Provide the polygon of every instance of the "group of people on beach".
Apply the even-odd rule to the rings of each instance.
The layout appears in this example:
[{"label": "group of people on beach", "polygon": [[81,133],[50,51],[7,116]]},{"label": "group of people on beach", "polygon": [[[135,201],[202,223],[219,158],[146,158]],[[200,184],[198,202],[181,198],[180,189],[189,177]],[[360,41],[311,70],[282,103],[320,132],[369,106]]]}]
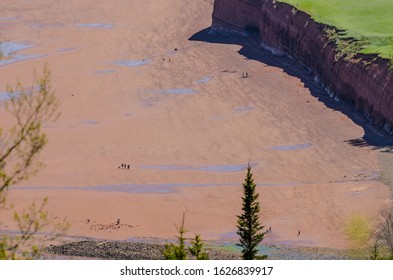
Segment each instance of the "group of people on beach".
[{"label": "group of people on beach", "polygon": [[131,166],[130,165],[130,164],[123,163],[117,168],[121,169],[125,169],[129,170]]},{"label": "group of people on beach", "polygon": [[269,226],[269,228],[264,232],[267,233],[271,232],[271,226]]},{"label": "group of people on beach", "polygon": [[[271,226],[269,226],[269,228],[263,233],[267,234],[265,233],[270,233],[272,230]],[[301,236],[300,235],[300,230],[298,230],[297,237]]]}]

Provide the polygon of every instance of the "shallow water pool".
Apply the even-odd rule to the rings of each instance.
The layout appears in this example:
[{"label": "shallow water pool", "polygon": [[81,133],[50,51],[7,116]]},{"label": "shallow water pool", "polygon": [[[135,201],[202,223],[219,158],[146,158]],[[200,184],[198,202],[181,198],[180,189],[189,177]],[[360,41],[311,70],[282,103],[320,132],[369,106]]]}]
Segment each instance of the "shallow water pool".
[{"label": "shallow water pool", "polygon": [[196,81],[198,83],[202,84],[207,83],[213,79],[213,77],[211,76],[207,76],[205,77],[204,77]]},{"label": "shallow water pool", "polygon": [[145,65],[151,62],[152,61],[148,60],[142,59],[144,60],[122,60],[114,61],[113,63],[117,65],[129,67],[136,67]]},{"label": "shallow water pool", "polygon": [[304,144],[300,144],[284,146],[275,146],[270,149],[274,150],[288,151],[295,150],[306,149],[312,147],[312,144],[306,143]]},{"label": "shallow water pool", "polygon": [[191,88],[171,88],[173,89],[169,89],[151,90],[144,90],[141,92],[147,93],[164,94],[194,94],[198,93],[198,92]]},{"label": "shallow water pool", "polygon": [[113,25],[112,24],[100,23],[87,23],[83,24],[77,24],[78,27],[96,28],[101,28],[106,29],[113,28]]}]

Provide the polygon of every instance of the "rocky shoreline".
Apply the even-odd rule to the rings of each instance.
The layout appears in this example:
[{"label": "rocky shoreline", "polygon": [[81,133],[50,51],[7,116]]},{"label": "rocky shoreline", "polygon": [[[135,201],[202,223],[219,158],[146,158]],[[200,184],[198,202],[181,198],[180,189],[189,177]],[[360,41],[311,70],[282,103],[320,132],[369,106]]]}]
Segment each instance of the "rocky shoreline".
[{"label": "rocky shoreline", "polygon": [[[141,242],[137,241],[133,242],[123,241],[99,241],[87,240],[83,241],[70,242],[60,245],[53,245],[46,248],[44,256],[45,259],[90,259],[113,260],[163,260],[164,243],[157,241]],[[302,247],[291,247],[271,245],[263,245],[260,249],[260,254],[267,254],[269,260],[336,260],[351,259],[349,252],[345,250],[326,248]],[[240,250],[233,245],[214,243],[208,243],[206,247],[210,260],[241,260],[241,255]]]},{"label": "rocky shoreline", "polygon": [[[154,243],[116,241],[78,241],[76,242],[66,243],[62,245],[46,247],[45,252],[50,254],[45,256],[48,258],[54,257],[59,258],[59,256],[77,257],[91,259],[122,260],[164,260],[163,254],[164,248],[164,244]],[[241,257],[240,253],[214,248],[207,248],[210,259],[217,260],[233,260],[240,259]]]}]

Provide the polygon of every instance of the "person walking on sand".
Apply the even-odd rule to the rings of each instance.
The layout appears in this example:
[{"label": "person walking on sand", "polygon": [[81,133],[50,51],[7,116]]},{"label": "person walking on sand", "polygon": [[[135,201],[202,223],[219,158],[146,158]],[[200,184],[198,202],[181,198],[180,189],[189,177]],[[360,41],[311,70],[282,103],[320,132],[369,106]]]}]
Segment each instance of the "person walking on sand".
[{"label": "person walking on sand", "polygon": [[298,235],[296,236],[300,236],[300,230],[298,230]]},{"label": "person walking on sand", "polygon": [[130,169],[130,165],[127,165],[127,169],[129,170]]}]

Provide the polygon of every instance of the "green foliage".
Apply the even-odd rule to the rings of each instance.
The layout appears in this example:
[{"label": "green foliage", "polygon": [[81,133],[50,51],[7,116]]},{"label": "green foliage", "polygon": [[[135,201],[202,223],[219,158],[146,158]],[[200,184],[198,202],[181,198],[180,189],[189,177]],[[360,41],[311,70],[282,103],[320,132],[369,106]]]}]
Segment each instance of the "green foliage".
[{"label": "green foliage", "polygon": [[181,226],[176,228],[179,234],[179,236],[177,236],[178,241],[177,245],[171,243],[169,244],[165,244],[165,248],[163,253],[166,260],[186,260],[187,258],[187,253],[185,247],[185,240],[184,235],[186,231],[184,227],[185,213],[183,213],[183,217]]},{"label": "green foliage", "polygon": [[[187,252],[186,248],[184,235],[186,232],[184,225],[185,217],[185,213],[183,213],[183,217],[181,226],[176,228],[180,236],[177,236],[178,242],[177,244],[170,243],[165,245],[165,250],[164,248],[163,254],[166,260],[187,260]],[[208,254],[205,252],[203,243],[200,238],[200,235],[195,234],[195,239],[191,242],[191,246],[187,247],[190,254],[198,260],[208,260]]]},{"label": "green foliage", "polygon": [[[46,135],[42,131],[42,125],[44,121],[54,120],[57,116],[58,102],[51,88],[50,71],[45,67],[42,77],[36,79],[36,83],[31,89],[31,93],[27,94],[20,81],[15,88],[8,86],[7,90],[10,96],[10,101],[5,104],[6,109],[15,119],[15,124],[10,129],[6,130],[0,128],[0,211],[4,211],[6,207],[6,200],[8,189],[11,186],[34,175],[42,166],[37,157],[47,143]],[[40,249],[36,242],[35,237],[36,233],[49,224],[48,212],[44,210],[47,203],[45,198],[42,203],[38,206],[33,202],[27,210],[20,214],[15,211],[13,218],[19,229],[19,235],[11,236],[4,234],[0,236],[0,259],[37,259],[40,255]],[[57,233],[51,236],[54,238],[68,230],[69,224],[65,221],[57,225]]]},{"label": "green foliage", "polygon": [[0,156],[0,194],[4,193],[8,186],[13,185],[23,180],[27,180],[30,175],[34,175],[43,166],[37,159],[37,157],[47,143],[47,138],[42,129],[42,124],[46,121],[57,119],[58,102],[51,88],[51,80],[50,71],[45,67],[42,77],[36,79],[36,83],[31,89],[32,93],[28,94],[22,84],[19,81],[15,89],[10,86],[6,87],[10,97],[10,101],[5,104],[6,109],[15,119],[15,125],[5,133],[0,129],[0,141],[1,145]]},{"label": "green foliage", "polygon": [[369,259],[372,260],[393,260],[393,254],[390,254],[388,249],[377,241],[377,243],[376,241],[372,247],[371,246],[369,253],[370,251]]},{"label": "green foliage", "polygon": [[186,260],[186,255],[187,255],[184,249],[185,248],[180,245],[181,244],[177,245],[170,243],[171,244],[166,244],[164,245],[165,247],[163,254],[166,260]]},{"label": "green foliage", "polygon": [[194,241],[191,242],[191,247],[190,245],[189,250],[192,256],[193,256],[198,260],[207,260],[209,259],[208,255],[205,251],[204,249],[204,245],[200,238],[200,235],[196,234],[195,233],[195,237]]},{"label": "green foliage", "polygon": [[350,241],[351,241],[353,246],[358,248],[361,247],[365,246],[370,239],[372,234],[372,229],[370,220],[366,217],[362,215],[353,215],[348,221],[346,224],[345,229],[345,233]]},{"label": "green foliage", "polygon": [[335,29],[331,27],[330,28],[326,28],[324,32],[328,38],[336,44],[336,49],[337,53],[335,57],[336,61],[341,58],[345,59],[343,60],[348,60],[352,59],[359,53],[363,50],[366,44],[366,42],[364,38],[357,40],[356,40],[352,38],[347,38],[340,36],[339,32]]},{"label": "green foliage", "polygon": [[[21,213],[14,212],[14,216],[13,218],[17,225],[19,230],[19,234],[14,236],[3,235],[0,240],[0,260],[5,259],[9,259],[13,260],[18,259],[39,259],[41,256],[41,247],[38,240],[34,237],[38,232],[50,224],[48,213],[45,209],[47,203],[47,199],[44,199],[38,207],[34,201],[29,208]],[[67,231],[70,225],[65,219],[63,222],[55,225],[56,232],[52,234],[49,240],[53,240]]]},{"label": "green foliage", "polygon": [[260,208],[258,200],[259,194],[255,193],[255,189],[256,185],[253,180],[250,165],[248,165],[246,178],[243,184],[242,211],[243,211],[241,215],[237,216],[238,220],[237,219],[238,225],[237,226],[238,230],[237,233],[240,238],[240,242],[238,245],[242,247],[243,259],[247,260],[251,260],[256,259],[257,249],[258,244],[262,241],[264,237],[264,233],[262,231],[264,227],[260,224],[259,220],[259,216]]}]

